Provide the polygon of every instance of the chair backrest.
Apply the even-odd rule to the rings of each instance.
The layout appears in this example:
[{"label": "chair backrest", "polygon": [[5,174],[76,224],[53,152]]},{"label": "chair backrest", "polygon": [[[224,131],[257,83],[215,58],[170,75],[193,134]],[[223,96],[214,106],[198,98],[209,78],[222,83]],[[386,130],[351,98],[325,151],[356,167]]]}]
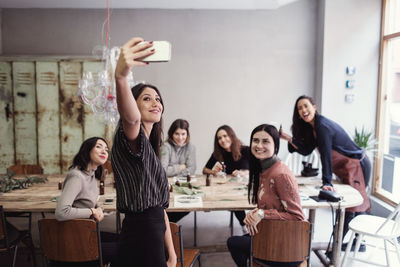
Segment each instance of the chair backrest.
[{"label": "chair backrest", "polygon": [[300,221],[290,220],[286,221],[282,220],[261,220],[257,227],[259,232],[252,238],[252,257],[263,260],[281,262],[290,262],[303,261],[308,259],[310,254],[311,238],[312,225],[307,221]]},{"label": "chair backrest", "polygon": [[2,205],[0,205],[0,242],[1,244],[4,240],[5,245],[9,246],[8,245],[7,239],[6,232],[5,226],[6,228],[5,216],[4,211]]},{"label": "chair backrest", "polygon": [[[390,213],[382,225],[377,229],[376,234],[377,234],[381,231],[386,231],[386,233],[391,233],[398,232],[400,227],[400,202],[396,207],[392,213]],[[392,224],[392,229],[385,229],[385,228],[391,220],[392,220],[396,223]]]},{"label": "chair backrest", "polygon": [[109,174],[113,173],[112,165],[110,160],[106,161],[103,165],[103,169],[106,170],[107,170],[108,175]]},{"label": "chair backrest", "polygon": [[58,221],[55,219],[41,219],[39,222],[39,226],[40,242],[43,254],[48,260],[56,261],[69,262],[99,261],[99,266],[102,266],[100,238],[100,234],[97,221],[89,219],[76,219],[65,221]]},{"label": "chair backrest", "polygon": [[172,237],[172,239],[176,255],[177,255],[177,266],[179,266],[179,265],[183,267],[184,265],[183,245],[181,231],[181,226],[175,223],[171,222],[170,221],[170,226]]},{"label": "chair backrest", "polygon": [[8,171],[12,171],[14,174],[18,175],[37,174],[43,174],[43,168],[39,165],[13,165],[7,168]]},{"label": "chair backrest", "polygon": [[313,168],[320,168],[320,159],[319,155],[315,149],[310,155],[304,156],[296,152],[290,153],[286,156],[285,163],[293,173],[295,175],[301,175],[301,171],[303,170],[303,166],[302,162],[304,161],[308,163],[311,163]]}]

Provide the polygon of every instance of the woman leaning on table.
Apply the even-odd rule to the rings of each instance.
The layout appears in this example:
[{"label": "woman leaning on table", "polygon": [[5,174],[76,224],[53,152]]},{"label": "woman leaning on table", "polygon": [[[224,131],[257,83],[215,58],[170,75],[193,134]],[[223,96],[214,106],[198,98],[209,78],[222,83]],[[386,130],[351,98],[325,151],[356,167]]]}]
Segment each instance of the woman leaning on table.
[{"label": "woman leaning on table", "polygon": [[118,250],[118,258],[120,266],[141,266],[145,267],[164,266],[176,266],[177,260],[172,241],[168,218],[165,211],[169,204],[169,198],[168,181],[160,160],[160,149],[162,141],[162,115],[164,108],[163,102],[159,91],[155,86],[147,84],[139,84],[130,89],[127,78],[131,67],[146,65],[138,59],[154,53],[154,49],[145,50],[152,46],[152,42],[141,43],[143,38],[132,38],[122,47],[115,71],[117,102],[119,112],[121,118],[117,126],[115,133],[111,160],[114,173],[117,196],[117,207],[120,212],[125,213],[125,217],[120,235]]},{"label": "woman leaning on table", "polygon": [[281,132],[281,138],[288,141],[289,152],[297,152],[303,155],[308,155],[317,147],[321,157],[323,190],[335,191],[332,182],[332,173],[334,173],[340,178],[343,183],[350,185],[359,191],[363,197],[364,201],[360,206],[346,209],[343,236],[348,232],[348,224],[353,217],[363,212],[368,211],[370,207],[370,203],[366,193],[366,185],[368,185],[371,172],[371,163],[364,150],[358,147],[340,125],[318,113],[314,101],[311,97],[303,95],[297,99],[294,108],[292,129],[293,137],[285,133]]},{"label": "woman leaning on table", "polygon": [[[83,219],[92,217],[99,222],[103,220],[104,216],[102,208],[98,205],[99,189],[98,182],[103,174],[103,165],[106,161],[108,157],[108,146],[105,140],[100,137],[93,137],[84,141],[81,146],[78,153],[74,156],[73,160],[63,184],[63,191],[58,199],[55,214],[56,219],[60,221],[75,219]],[[113,262],[112,266],[114,266],[114,259],[116,255],[117,247],[118,235],[113,233],[101,232],[101,239],[103,262],[106,263]]]},{"label": "woman leaning on table", "polygon": [[[216,130],[214,141],[214,150],[208,161],[203,169],[203,174],[217,175],[217,173],[223,171],[223,167],[222,162],[226,168],[225,170],[226,174],[236,176],[244,176],[248,174],[248,167],[249,147],[242,144],[231,127],[227,125],[222,125]],[[243,233],[246,234],[247,230],[243,221],[245,217],[245,211],[233,211],[242,228]]]},{"label": "woman leaning on table", "polygon": [[[250,236],[257,233],[257,224],[263,219],[292,220],[306,220],[301,207],[298,184],[293,174],[285,164],[278,158],[277,154],[279,150],[279,134],[277,130],[273,125],[263,124],[257,127],[252,131],[250,141],[250,169],[248,195],[249,200],[254,204],[257,204],[257,208],[247,213],[246,217],[244,221],[249,231]],[[238,267],[243,267],[247,266],[247,261],[250,255],[250,245],[251,239],[248,234],[243,236],[233,236],[228,239],[227,244],[232,257]],[[277,262],[267,262],[273,266],[297,266],[302,262],[291,262],[287,263]]]}]

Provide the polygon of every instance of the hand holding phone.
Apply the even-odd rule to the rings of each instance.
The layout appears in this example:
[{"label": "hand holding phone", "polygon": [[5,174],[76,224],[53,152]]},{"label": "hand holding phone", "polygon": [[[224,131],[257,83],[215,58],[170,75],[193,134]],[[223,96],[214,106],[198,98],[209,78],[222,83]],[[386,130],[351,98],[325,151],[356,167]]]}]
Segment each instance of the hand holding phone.
[{"label": "hand holding phone", "polygon": [[171,44],[167,41],[153,41],[153,45],[146,50],[150,50],[154,49],[154,53],[146,57],[139,59],[139,61],[146,62],[166,62],[170,61],[171,57]]}]

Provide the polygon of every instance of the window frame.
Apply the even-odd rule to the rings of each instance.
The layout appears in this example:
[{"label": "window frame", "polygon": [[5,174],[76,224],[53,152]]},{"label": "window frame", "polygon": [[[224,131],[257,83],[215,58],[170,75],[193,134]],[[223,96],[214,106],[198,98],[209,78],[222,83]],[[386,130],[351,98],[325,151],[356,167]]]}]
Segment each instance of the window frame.
[{"label": "window frame", "polygon": [[400,31],[385,35],[385,28],[389,18],[385,15],[388,13],[388,7],[391,0],[382,0],[380,44],[380,51],[378,85],[377,111],[376,122],[376,128],[377,146],[376,157],[374,163],[374,176],[372,188],[372,194],[379,199],[391,205],[396,205],[397,203],[386,194],[380,192],[383,169],[384,143],[385,132],[384,127],[385,119],[387,115],[386,113],[387,99],[387,75],[388,47],[389,41],[400,37]]}]

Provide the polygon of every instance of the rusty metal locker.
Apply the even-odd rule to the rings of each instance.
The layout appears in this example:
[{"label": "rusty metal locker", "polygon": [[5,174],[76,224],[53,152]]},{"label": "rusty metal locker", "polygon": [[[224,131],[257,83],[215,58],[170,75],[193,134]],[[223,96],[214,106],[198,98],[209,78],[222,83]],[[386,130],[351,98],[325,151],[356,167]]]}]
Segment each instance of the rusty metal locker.
[{"label": "rusty metal locker", "polygon": [[34,62],[12,62],[13,80],[13,88],[14,110],[14,126],[15,150],[16,164],[37,164],[37,143],[36,120],[36,103],[35,80],[35,67]]},{"label": "rusty metal locker", "polygon": [[0,173],[5,173],[8,166],[14,164],[15,157],[14,142],[13,117],[13,103],[12,90],[11,67],[11,62],[0,62],[0,127]]},{"label": "rusty metal locker", "polygon": [[37,121],[38,143],[38,155],[39,163],[43,168],[45,173],[51,174],[60,173],[61,169],[60,162],[60,125],[59,92],[58,64],[55,60],[54,62],[36,62],[36,81],[37,109]]}]

